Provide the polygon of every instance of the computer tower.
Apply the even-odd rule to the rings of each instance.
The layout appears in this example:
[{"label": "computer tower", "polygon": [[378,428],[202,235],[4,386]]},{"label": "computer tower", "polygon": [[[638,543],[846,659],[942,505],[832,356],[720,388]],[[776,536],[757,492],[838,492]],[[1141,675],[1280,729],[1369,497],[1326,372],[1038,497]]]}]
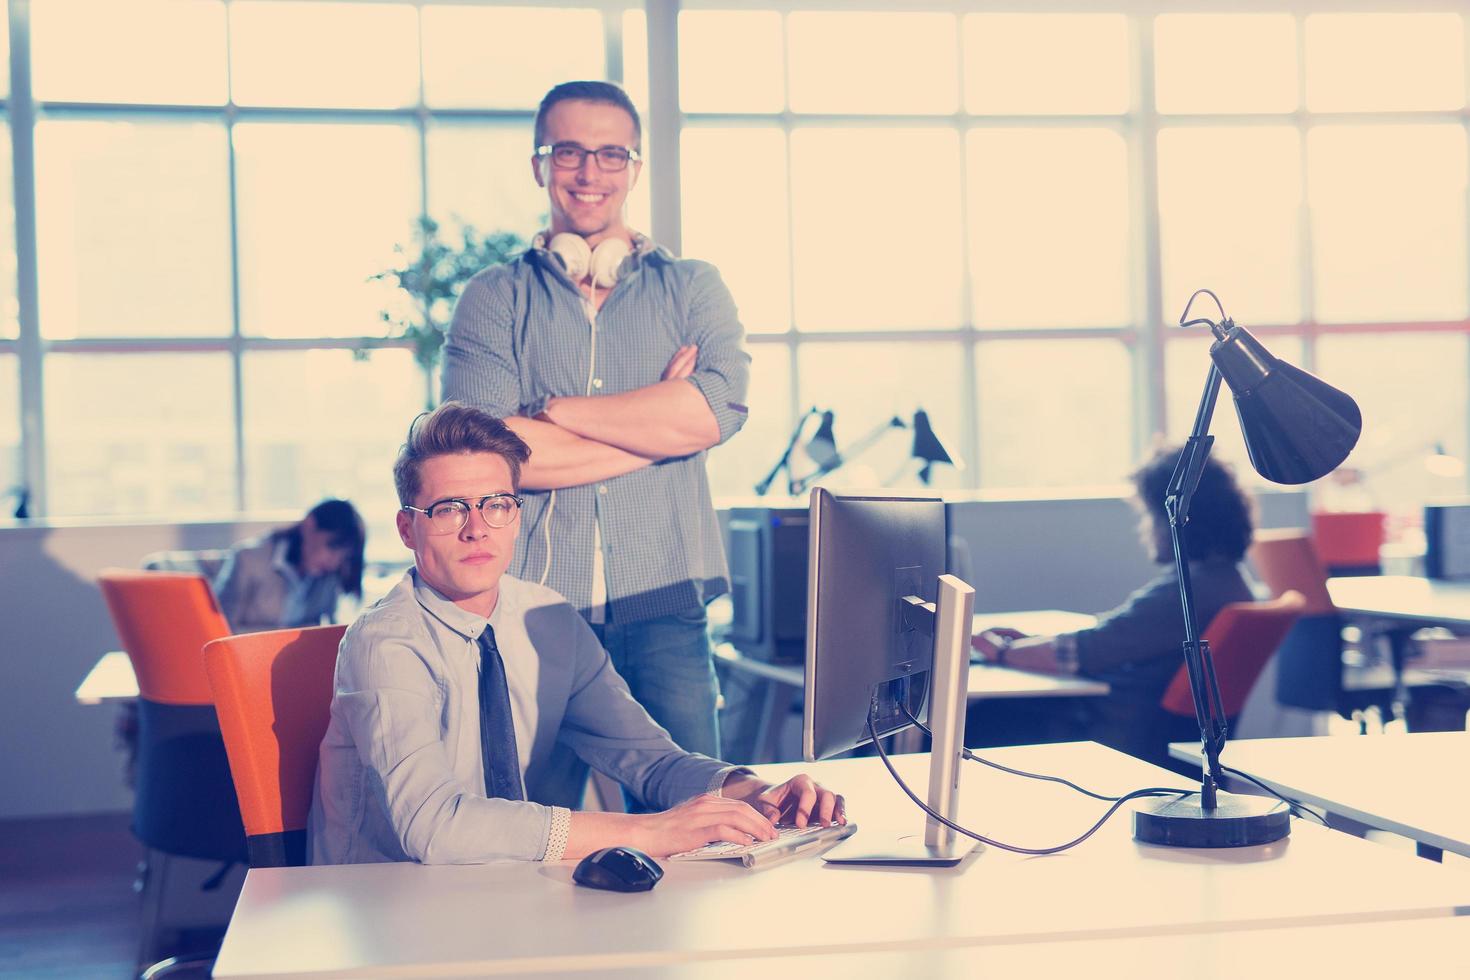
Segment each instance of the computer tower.
[{"label": "computer tower", "polygon": [[807,597],[809,515],[807,508],[778,507],[737,507],[730,509],[727,523],[733,616],[727,639],[745,656],[777,663],[803,663],[805,656]]}]

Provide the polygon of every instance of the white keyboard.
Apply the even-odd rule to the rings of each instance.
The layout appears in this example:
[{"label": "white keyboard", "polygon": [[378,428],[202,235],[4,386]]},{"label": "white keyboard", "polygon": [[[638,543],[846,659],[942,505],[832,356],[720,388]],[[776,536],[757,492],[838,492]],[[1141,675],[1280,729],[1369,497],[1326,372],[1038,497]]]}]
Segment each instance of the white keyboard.
[{"label": "white keyboard", "polygon": [[746,868],[752,868],[847,838],[857,831],[857,824],[850,822],[844,825],[796,827],[789,825],[777,826],[777,839],[744,844],[721,841],[712,842],[702,847],[670,855],[669,860],[708,860],[712,859],[739,860]]}]

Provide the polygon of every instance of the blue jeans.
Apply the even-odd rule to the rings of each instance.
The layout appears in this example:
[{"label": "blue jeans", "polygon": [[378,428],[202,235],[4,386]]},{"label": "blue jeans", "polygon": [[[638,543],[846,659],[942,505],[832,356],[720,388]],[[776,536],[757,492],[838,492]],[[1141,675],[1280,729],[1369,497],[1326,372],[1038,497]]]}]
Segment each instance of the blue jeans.
[{"label": "blue jeans", "polygon": [[591,624],[594,631],[635,698],[682,749],[719,759],[720,739],[717,711],[718,687],[704,606],[700,606],[671,615],[630,623]]}]

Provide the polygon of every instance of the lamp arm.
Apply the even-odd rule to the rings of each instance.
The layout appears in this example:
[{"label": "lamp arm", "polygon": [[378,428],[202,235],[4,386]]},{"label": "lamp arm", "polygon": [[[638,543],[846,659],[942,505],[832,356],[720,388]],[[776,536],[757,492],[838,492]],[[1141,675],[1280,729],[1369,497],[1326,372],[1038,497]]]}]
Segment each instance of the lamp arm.
[{"label": "lamp arm", "polygon": [[1187,439],[1169,482],[1165,502],[1177,572],[1185,628],[1184,659],[1201,736],[1204,758],[1202,776],[1201,807],[1207,811],[1216,808],[1218,786],[1224,780],[1218,757],[1225,743],[1227,727],[1212,658],[1207,644],[1201,640],[1194,605],[1187,550],[1181,531],[1188,522],[1189,508],[1214,439],[1208,432],[1222,380],[1217,367],[1212,362],[1192,431]]},{"label": "lamp arm", "polygon": [[788,443],[783,452],[769,473],[755,485],[754,490],[757,495],[764,496],[782,469],[788,467],[790,457],[800,437],[808,418],[817,413],[817,408],[811,405],[801,417],[794,429]]},{"label": "lamp arm", "polygon": [[835,463],[825,464],[815,472],[798,481],[793,481],[792,496],[799,496],[818,480],[836,470],[846,463],[857,457],[879,441],[890,430],[896,428],[907,428],[906,424],[898,416],[893,416],[889,421],[880,423],[855,441],[852,446],[842,452]]}]

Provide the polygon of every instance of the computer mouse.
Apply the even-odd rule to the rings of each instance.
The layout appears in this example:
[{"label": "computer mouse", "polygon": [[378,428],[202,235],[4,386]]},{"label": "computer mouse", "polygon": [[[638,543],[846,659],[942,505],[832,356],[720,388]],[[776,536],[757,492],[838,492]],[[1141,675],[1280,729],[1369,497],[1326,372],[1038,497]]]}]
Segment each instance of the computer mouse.
[{"label": "computer mouse", "polygon": [[663,869],[649,856],[632,847],[616,846],[601,849],[588,855],[581,860],[573,872],[573,880],[578,884],[594,888],[624,892],[648,891],[663,877]]}]

